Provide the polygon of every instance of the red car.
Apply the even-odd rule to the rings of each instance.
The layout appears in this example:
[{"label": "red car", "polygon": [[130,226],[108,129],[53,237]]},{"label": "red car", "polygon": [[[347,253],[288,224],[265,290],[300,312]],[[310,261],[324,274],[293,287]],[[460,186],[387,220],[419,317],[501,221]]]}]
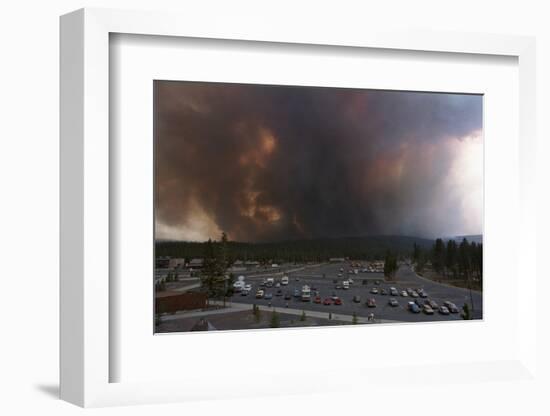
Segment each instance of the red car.
[{"label": "red car", "polygon": [[340,298],[336,298],[334,301],[334,304],[337,305],[342,305],[342,300]]},{"label": "red car", "polygon": [[366,303],[367,305],[367,307],[372,308],[376,307],[376,302],[374,298],[369,298],[371,299],[368,299]]},{"label": "red car", "polygon": [[330,298],[325,298],[323,302],[324,305],[331,305],[332,302]]},{"label": "red car", "polygon": [[314,303],[319,304],[322,302],[321,298],[320,296],[316,296],[314,299]]}]

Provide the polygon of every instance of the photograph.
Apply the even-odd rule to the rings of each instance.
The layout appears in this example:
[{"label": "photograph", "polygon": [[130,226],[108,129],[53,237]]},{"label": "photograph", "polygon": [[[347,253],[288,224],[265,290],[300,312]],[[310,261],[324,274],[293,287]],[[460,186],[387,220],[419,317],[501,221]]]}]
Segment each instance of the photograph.
[{"label": "photograph", "polygon": [[252,330],[380,324],[483,320],[483,225],[484,183],[483,94],[442,92],[161,80],[153,80],[154,166],[154,334],[205,331]]}]

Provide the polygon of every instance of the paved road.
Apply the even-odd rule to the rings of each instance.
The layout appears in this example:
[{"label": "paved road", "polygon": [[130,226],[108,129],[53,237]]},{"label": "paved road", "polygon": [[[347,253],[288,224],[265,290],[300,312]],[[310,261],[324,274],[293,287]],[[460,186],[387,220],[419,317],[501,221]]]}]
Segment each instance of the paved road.
[{"label": "paved road", "polygon": [[[434,315],[414,314],[406,310],[407,302],[413,300],[409,297],[395,297],[399,303],[399,307],[392,307],[387,304],[391,296],[369,293],[373,287],[388,289],[393,286],[397,288],[399,292],[409,287],[415,289],[421,287],[428,293],[429,298],[440,304],[447,300],[453,301],[460,309],[464,303],[471,303],[469,290],[440,284],[417,276],[409,266],[401,266],[396,274],[395,282],[384,282],[382,273],[361,273],[353,276],[354,283],[349,290],[336,289],[333,280],[337,279],[339,283],[347,278],[347,273],[342,277],[337,276],[342,266],[347,271],[347,265],[341,264],[326,264],[318,267],[288,274],[290,278],[290,285],[281,287],[283,294],[287,292],[292,295],[295,289],[300,289],[305,283],[317,289],[322,298],[329,297],[334,293],[343,300],[343,305],[327,305],[304,302],[293,297],[287,301],[281,296],[275,296],[277,288],[265,288],[266,292],[271,292],[273,296],[272,300],[256,299],[254,295],[263,278],[247,278],[246,282],[252,284],[252,292],[247,296],[242,296],[237,293],[232,298],[235,303],[254,304],[284,308],[287,302],[290,309],[322,312],[326,313],[351,315],[355,312],[360,317],[367,317],[370,313],[374,313],[376,319],[394,321],[407,322],[453,320],[461,320],[459,314],[442,315],[436,312]],[[480,292],[472,292],[474,308],[474,318],[478,319],[482,317],[482,297]],[[366,298],[374,298],[377,304],[377,308],[367,308],[365,304]],[[358,294],[361,298],[361,303],[353,303],[352,298]],[[379,286],[374,285],[375,279],[381,282]],[[366,285],[362,284],[363,278],[368,280]]]}]

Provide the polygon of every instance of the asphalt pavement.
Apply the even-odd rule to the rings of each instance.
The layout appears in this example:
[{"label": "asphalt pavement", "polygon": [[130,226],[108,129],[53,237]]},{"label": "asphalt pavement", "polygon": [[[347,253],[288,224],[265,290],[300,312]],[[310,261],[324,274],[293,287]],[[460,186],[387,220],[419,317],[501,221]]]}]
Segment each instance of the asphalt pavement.
[{"label": "asphalt pavement", "polygon": [[[433,299],[439,306],[445,301],[452,301],[460,310],[464,303],[473,304],[473,318],[482,319],[482,293],[434,282],[419,276],[407,265],[400,266],[393,281],[385,281],[382,273],[369,273],[361,272],[351,275],[347,273],[349,268],[347,264],[339,263],[333,263],[308,268],[303,270],[285,273],[290,278],[287,286],[263,288],[265,292],[273,295],[272,299],[258,299],[254,296],[265,276],[254,277],[245,276],[246,283],[251,284],[253,288],[246,297],[236,292],[230,301],[241,304],[255,304],[270,307],[285,308],[294,309],[326,313],[327,318],[329,313],[351,315],[355,314],[359,317],[368,317],[372,312],[376,320],[385,321],[410,322],[419,322],[461,320],[460,314],[441,315],[437,310],[432,316],[421,313],[415,314],[407,310],[407,302],[415,300],[409,296],[405,297],[376,294],[369,293],[373,288],[377,288],[379,292],[383,287],[389,294],[389,288],[394,287],[400,292],[409,288],[415,289],[422,288],[428,295],[428,299]],[[313,302],[313,291],[317,291],[322,300],[335,294],[342,299],[342,305],[332,305],[317,304]],[[293,296],[295,288],[301,291],[302,286],[307,284],[312,290],[312,301],[305,302]],[[354,282],[349,289],[335,289],[336,284],[341,286],[343,280],[347,280],[350,276]],[[377,303],[375,308],[366,307],[366,300],[373,297]],[[394,308],[388,304],[389,298],[395,298],[400,305]],[[288,293],[292,296],[290,300],[284,300],[284,293]],[[359,296],[361,301],[357,303],[353,301],[354,296]],[[341,268],[345,269],[342,276],[338,276]],[[279,288],[283,295],[275,296]],[[280,283],[280,277],[275,276],[275,281]],[[374,284],[378,279],[379,285]]]}]

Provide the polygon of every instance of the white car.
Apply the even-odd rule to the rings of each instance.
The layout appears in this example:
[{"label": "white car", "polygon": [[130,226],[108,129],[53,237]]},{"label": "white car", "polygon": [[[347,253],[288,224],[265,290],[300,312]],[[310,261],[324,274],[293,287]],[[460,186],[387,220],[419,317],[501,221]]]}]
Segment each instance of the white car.
[{"label": "white car", "polygon": [[347,281],[343,281],[342,284],[343,289],[347,289],[345,290],[349,289],[349,281],[345,280]]},{"label": "white car", "polygon": [[403,297],[407,297],[408,295],[406,291],[404,289],[401,293],[402,298]]},{"label": "white car", "polygon": [[250,292],[252,289],[252,285],[250,284],[245,284],[244,288],[242,289],[245,291]]}]

